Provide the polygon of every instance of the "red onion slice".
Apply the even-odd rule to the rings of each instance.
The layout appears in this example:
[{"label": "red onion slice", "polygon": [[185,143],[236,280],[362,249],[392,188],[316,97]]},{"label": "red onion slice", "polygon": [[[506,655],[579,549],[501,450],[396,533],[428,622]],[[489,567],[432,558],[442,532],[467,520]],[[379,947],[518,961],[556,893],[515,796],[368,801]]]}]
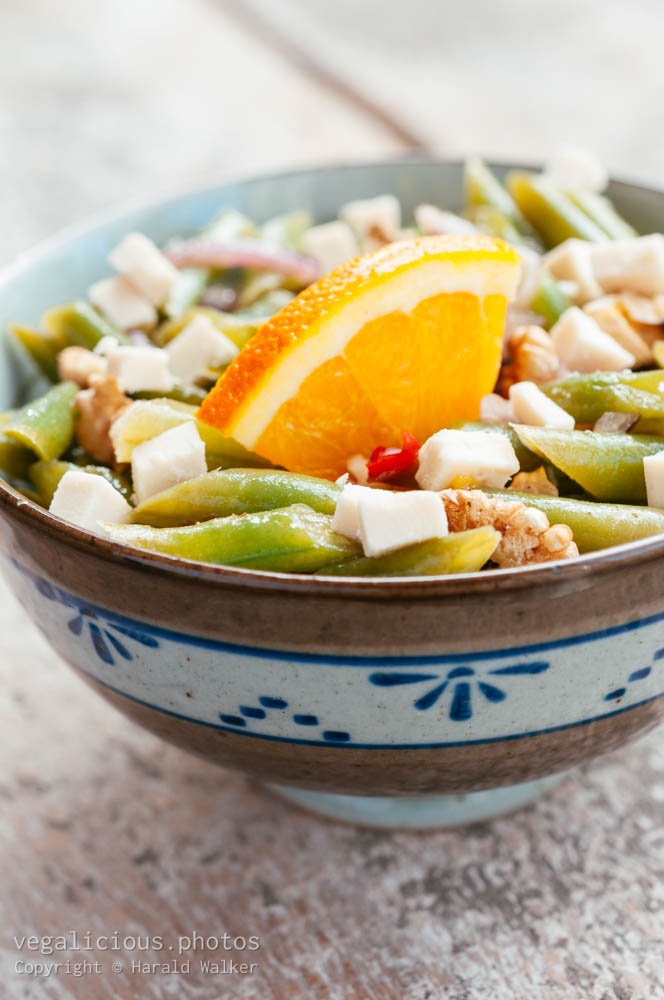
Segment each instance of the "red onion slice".
[{"label": "red onion slice", "polygon": [[273,271],[306,285],[320,277],[320,266],[316,260],[296,251],[263,243],[257,240],[247,239],[219,242],[202,239],[191,239],[165,251],[167,258],[177,267],[199,267],[217,269],[244,267],[258,270]]}]

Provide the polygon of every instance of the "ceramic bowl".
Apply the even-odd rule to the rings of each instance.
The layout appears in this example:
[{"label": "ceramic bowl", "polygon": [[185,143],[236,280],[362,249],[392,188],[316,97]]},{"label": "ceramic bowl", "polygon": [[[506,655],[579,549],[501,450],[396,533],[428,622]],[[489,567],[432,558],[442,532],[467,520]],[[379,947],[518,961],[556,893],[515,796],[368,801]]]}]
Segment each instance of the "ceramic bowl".
[{"label": "ceramic bowl", "polygon": [[[268,783],[295,801],[333,816],[379,825],[438,826],[479,819],[529,802],[567,769],[622,744],[655,724],[664,708],[664,535],[563,563],[435,579],[339,580],[212,567],[121,547],[68,525],[2,484],[0,488],[0,534],[3,569],[21,603],[60,656],[124,714],[170,742]],[[320,219],[331,217],[342,202],[390,191],[400,198],[407,214],[421,200],[454,207],[461,195],[461,165],[427,161],[315,169],[229,184],[121,211],[50,241],[14,264],[0,284],[0,321],[36,322],[44,308],[80,295],[105,272],[107,251],[129,230],[142,230],[161,243],[174,233],[193,232],[225,204],[259,219],[306,206]],[[664,194],[616,182],[610,190],[620,209],[643,231],[664,230]],[[0,370],[0,401],[5,409],[27,392],[31,373],[6,347]]]}]

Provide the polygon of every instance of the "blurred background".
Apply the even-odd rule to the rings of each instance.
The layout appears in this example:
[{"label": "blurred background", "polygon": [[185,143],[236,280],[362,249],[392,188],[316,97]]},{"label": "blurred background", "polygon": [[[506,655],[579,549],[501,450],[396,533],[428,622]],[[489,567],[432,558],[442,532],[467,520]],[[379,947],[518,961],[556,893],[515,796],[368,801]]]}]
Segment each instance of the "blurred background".
[{"label": "blurred background", "polygon": [[3,205],[1,259],[5,260],[53,230],[117,201],[232,176],[314,162],[395,156],[414,150],[457,156],[473,152],[532,161],[547,156],[560,141],[587,145],[601,155],[614,173],[658,184],[664,173],[664,135],[658,126],[664,94],[660,39],[664,18],[661,1],[559,0],[554,5],[522,0],[410,0],[402,4],[380,0],[69,0],[0,0],[0,181]]}]

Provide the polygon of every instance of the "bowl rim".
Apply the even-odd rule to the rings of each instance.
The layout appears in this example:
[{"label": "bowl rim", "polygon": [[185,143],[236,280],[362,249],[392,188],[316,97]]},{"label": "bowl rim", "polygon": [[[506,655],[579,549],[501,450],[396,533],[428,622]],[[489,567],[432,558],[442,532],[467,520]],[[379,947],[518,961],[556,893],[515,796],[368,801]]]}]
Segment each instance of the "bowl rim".
[{"label": "bowl rim", "polygon": [[[386,577],[329,577],[232,567],[182,558],[116,543],[71,524],[30,500],[0,477],[0,504],[28,524],[75,548],[114,563],[196,580],[217,587],[338,598],[392,600],[406,597],[424,599],[499,591],[519,590],[526,587],[569,583],[619,568],[650,561],[664,555],[664,533],[581,555],[576,559],[554,561],[507,569],[442,576]],[[464,159],[417,155],[316,165],[223,180],[192,188],[181,188],[146,197],[124,200],[57,231],[19,254],[0,270],[0,292],[39,261],[66,245],[134,212],[153,209],[171,202],[241,184],[260,181],[275,182],[306,175],[385,166],[404,167],[421,165],[463,167]],[[664,190],[634,181],[611,177],[610,186],[663,197]],[[485,162],[497,169],[537,169],[540,165],[487,158]]]}]

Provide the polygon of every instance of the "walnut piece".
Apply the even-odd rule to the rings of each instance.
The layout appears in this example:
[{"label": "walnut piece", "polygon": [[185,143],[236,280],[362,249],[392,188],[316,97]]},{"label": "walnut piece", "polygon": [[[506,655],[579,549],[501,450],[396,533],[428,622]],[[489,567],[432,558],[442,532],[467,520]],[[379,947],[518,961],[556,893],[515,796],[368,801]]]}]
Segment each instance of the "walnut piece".
[{"label": "walnut piece", "polygon": [[498,384],[498,393],[506,396],[511,385],[521,381],[530,381],[541,384],[556,377],[561,366],[550,337],[544,329],[536,325],[518,326],[510,332],[506,348],[506,352],[509,359],[503,367]]},{"label": "walnut piece", "polygon": [[83,388],[88,387],[90,375],[102,374],[106,372],[107,362],[105,358],[83,347],[77,346],[70,346],[63,349],[58,355],[58,376],[61,381],[74,381]]},{"label": "walnut piece", "polygon": [[121,390],[115,377],[102,374],[91,374],[88,380],[89,387],[78,393],[75,400],[75,406],[80,415],[76,425],[76,436],[79,444],[97,461],[104,464],[114,464],[114,451],[109,433],[112,422],[133,402]]},{"label": "walnut piece", "polygon": [[572,531],[567,525],[559,524],[551,526],[547,517],[542,511],[519,502],[490,496],[480,490],[457,490],[449,489],[441,492],[451,531],[461,531],[489,524],[501,533],[502,538],[491,558],[495,563],[504,568],[560,559],[574,558],[579,555]]}]

